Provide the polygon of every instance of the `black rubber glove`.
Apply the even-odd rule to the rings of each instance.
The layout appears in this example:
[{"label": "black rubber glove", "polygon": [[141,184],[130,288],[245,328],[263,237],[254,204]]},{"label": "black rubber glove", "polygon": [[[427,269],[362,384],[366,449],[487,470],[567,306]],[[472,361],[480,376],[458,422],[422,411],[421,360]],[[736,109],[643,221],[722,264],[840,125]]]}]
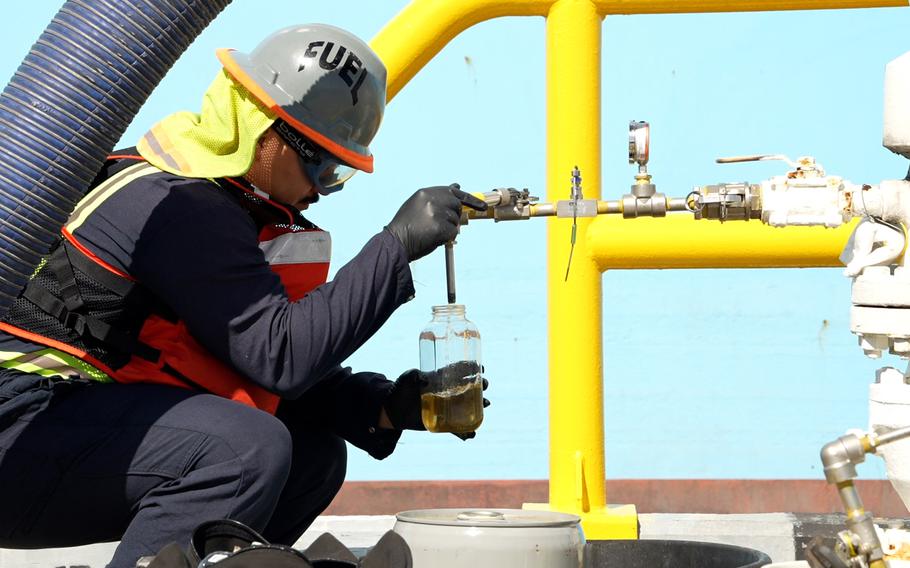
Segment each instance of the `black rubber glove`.
[{"label": "black rubber glove", "polygon": [[[421,404],[420,395],[422,391],[437,372],[425,373],[415,369],[411,369],[402,374],[395,382],[386,397],[384,407],[389,420],[394,428],[401,430],[425,430],[421,416]],[[458,362],[449,366],[463,371],[463,377],[478,372],[475,363],[473,369],[465,370],[459,369],[458,365],[470,364],[465,362]],[[475,432],[468,432],[464,433],[452,433],[464,441],[475,437]],[[488,389],[488,382],[485,378],[481,380],[483,390]],[[490,401],[484,398],[483,403],[484,409],[490,405]]]},{"label": "black rubber glove", "polygon": [[439,186],[420,189],[403,204],[392,220],[385,228],[397,237],[405,247],[409,262],[416,260],[430,253],[437,247],[455,238],[459,228],[462,207],[466,206],[484,212],[487,208],[486,203],[470,194],[461,191],[458,183],[447,186]]},{"label": "black rubber glove", "polygon": [[404,430],[425,430],[421,416],[421,402],[420,395],[422,390],[428,385],[429,381],[427,374],[415,369],[411,369],[402,374],[395,382],[386,397],[384,404],[387,416],[395,429]]}]

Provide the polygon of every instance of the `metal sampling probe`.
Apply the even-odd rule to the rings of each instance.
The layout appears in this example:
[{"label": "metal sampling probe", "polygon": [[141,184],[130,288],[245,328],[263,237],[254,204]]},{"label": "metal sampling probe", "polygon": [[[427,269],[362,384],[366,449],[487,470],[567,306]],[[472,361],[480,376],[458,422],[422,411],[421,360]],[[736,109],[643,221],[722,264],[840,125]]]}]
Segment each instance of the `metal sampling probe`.
[{"label": "metal sampling probe", "polygon": [[455,240],[445,243],[445,263],[447,290],[448,303],[452,304],[456,303],[455,273],[454,254],[454,248]]}]

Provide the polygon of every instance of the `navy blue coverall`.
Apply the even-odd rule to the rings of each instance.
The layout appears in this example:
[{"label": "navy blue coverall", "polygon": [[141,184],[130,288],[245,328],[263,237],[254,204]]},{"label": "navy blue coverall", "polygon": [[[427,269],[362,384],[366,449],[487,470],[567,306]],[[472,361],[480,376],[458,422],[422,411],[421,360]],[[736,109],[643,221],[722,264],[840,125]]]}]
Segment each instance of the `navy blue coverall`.
[{"label": "navy blue coverall", "polygon": [[[16,548],[56,547],[122,539],[110,567],[131,568],[140,556],[151,555],[170,542],[187,539],[193,527],[206,520],[228,517],[244,522],[274,542],[292,544],[331,501],[346,476],[346,440],[381,460],[392,452],[401,432],[377,428],[381,405],[393,383],[375,373],[354,373],[338,366],[414,294],[406,252],[398,238],[382,230],[333,279],[296,302],[289,302],[279,278],[270,270],[257,243],[259,219],[226,190],[210,181],[184,178],[163,172],[133,181],[94,211],[80,230],[82,243],[103,261],[131,275],[173,309],[203,346],[258,384],[282,397],[276,416],[209,394],[164,385],[95,383],[90,381],[49,379],[12,370],[0,370],[0,546]],[[0,352],[22,352],[20,340],[0,333]],[[108,176],[130,163],[109,163]]]}]

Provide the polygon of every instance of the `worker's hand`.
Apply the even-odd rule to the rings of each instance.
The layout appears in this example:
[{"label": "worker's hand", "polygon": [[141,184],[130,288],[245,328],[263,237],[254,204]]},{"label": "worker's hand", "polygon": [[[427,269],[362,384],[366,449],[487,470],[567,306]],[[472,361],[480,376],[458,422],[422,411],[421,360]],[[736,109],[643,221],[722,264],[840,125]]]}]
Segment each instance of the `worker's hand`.
[{"label": "worker's hand", "polygon": [[[421,404],[420,395],[437,373],[460,373],[462,377],[478,373],[477,363],[461,361],[452,364],[442,369],[427,373],[412,369],[404,373],[398,378],[385,399],[384,408],[390,423],[395,429],[425,430],[421,415]],[[463,440],[471,439],[476,436],[474,432],[452,434]],[[488,382],[485,378],[481,380],[483,390],[488,389]],[[483,403],[484,409],[490,405],[490,401],[484,398]]]},{"label": "worker's hand", "polygon": [[385,228],[397,237],[403,244],[410,262],[418,259],[430,253],[438,246],[454,239],[457,234],[463,205],[484,212],[487,208],[486,203],[470,194],[461,191],[458,183],[447,186],[439,186],[420,189],[403,204],[392,220]]},{"label": "worker's hand", "polygon": [[429,383],[428,376],[416,369],[411,369],[402,374],[395,382],[385,399],[384,406],[386,413],[393,427],[400,430],[425,430],[421,416],[421,403],[420,396],[421,392]]}]

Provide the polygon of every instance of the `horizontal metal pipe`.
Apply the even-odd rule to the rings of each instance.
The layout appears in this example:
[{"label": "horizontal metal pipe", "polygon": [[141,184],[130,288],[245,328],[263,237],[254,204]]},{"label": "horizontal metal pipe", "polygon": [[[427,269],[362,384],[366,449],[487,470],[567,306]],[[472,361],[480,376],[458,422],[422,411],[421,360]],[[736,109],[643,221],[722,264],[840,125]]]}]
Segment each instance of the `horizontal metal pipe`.
[{"label": "horizontal metal pipe", "polygon": [[890,431],[881,435],[877,436],[872,439],[875,449],[887,444],[910,437],[910,427],[905,427]]},{"label": "horizontal metal pipe", "polygon": [[540,203],[531,205],[530,210],[530,216],[535,217],[542,217],[555,216],[557,212],[556,209],[556,204],[552,203]]},{"label": "horizontal metal pipe", "polygon": [[597,210],[598,214],[622,214],[622,202],[619,200],[599,200],[597,203]]},{"label": "horizontal metal pipe", "polygon": [[667,198],[667,207],[668,211],[676,212],[689,211],[686,198]]}]

